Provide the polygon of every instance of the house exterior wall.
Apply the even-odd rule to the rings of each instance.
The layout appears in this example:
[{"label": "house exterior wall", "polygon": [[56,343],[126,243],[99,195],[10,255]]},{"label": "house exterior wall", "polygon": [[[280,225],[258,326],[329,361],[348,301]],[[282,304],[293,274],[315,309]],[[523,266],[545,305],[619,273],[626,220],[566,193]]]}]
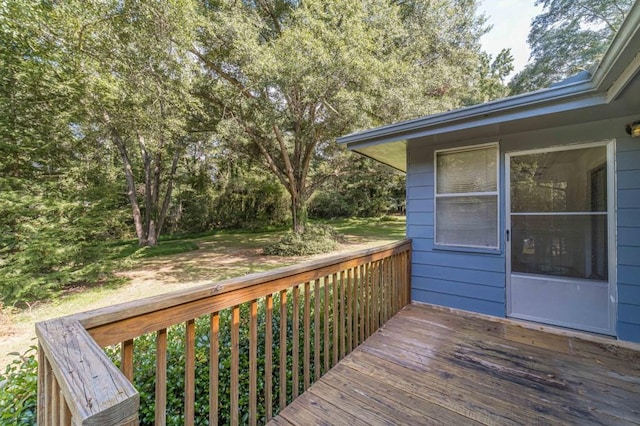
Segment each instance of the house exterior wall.
[{"label": "house exterior wall", "polygon": [[[616,223],[616,263],[613,277],[617,277],[617,335],[621,340],[640,341],[640,139],[633,139],[624,132],[625,124],[638,119],[632,117],[519,133],[474,139],[456,140],[454,135],[410,140],[407,147],[407,236],[413,240],[412,282],[412,300],[477,312],[502,317],[506,315],[505,203],[505,153],[563,145],[609,140],[615,140],[615,183],[616,211],[614,215]],[[498,253],[488,253],[442,249],[434,247],[434,151],[499,141],[500,147],[499,217],[500,249]]]}]

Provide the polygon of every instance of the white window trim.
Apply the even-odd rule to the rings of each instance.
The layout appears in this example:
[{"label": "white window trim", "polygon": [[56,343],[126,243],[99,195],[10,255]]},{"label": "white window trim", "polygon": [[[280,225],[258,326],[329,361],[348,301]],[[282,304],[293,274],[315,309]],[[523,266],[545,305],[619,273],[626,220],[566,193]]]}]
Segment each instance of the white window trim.
[{"label": "white window trim", "polygon": [[[500,149],[499,142],[486,143],[474,145],[469,145],[455,148],[435,150],[433,159],[434,175],[433,223],[434,231],[434,237],[433,242],[434,248],[449,249],[459,249],[473,251],[489,252],[493,253],[500,252],[501,242],[500,215]],[[496,220],[497,224],[496,229],[496,239],[497,245],[493,247],[457,244],[445,244],[437,242],[437,198],[469,196],[490,196],[492,195],[496,196]],[[438,154],[443,153],[448,153],[465,152],[483,149],[489,147],[496,147],[496,190],[484,192],[452,193],[438,194],[438,173],[437,162]]]}]

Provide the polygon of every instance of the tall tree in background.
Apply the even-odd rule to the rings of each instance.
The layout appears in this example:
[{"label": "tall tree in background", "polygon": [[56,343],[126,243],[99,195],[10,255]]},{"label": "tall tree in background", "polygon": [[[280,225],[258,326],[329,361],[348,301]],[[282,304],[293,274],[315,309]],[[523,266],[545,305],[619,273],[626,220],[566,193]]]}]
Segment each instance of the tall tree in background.
[{"label": "tall tree in background", "polygon": [[483,19],[476,17],[476,0],[425,1],[347,0],[338,2],[319,0],[261,0],[242,2],[221,0],[216,2],[202,2],[208,24],[192,50],[207,71],[210,82],[203,95],[204,101],[222,111],[219,132],[228,143],[262,161],[284,186],[290,195],[294,232],[304,232],[307,201],[316,188],[347,165],[342,150],[333,142],[337,136],[359,129],[457,107],[473,88],[475,71],[479,64],[479,37],[484,32]]},{"label": "tall tree in background", "polygon": [[634,0],[537,0],[535,4],[544,6],[544,12],[533,19],[527,43],[531,46],[531,63],[513,78],[509,85],[512,94],[523,93],[547,87],[551,84],[597,64],[618,30]]},{"label": "tall tree in background", "polygon": [[74,64],[68,60],[68,52],[62,49],[58,36],[63,32],[66,24],[57,20],[51,4],[37,0],[22,0],[0,2],[0,297],[6,305],[25,298],[37,298],[73,282],[91,282],[101,278],[104,265],[101,260],[100,242],[109,236],[120,236],[119,231],[126,227],[120,214],[122,202],[111,165],[104,155],[97,155],[95,150],[81,144],[75,136],[76,127],[72,125],[79,117],[78,105],[83,93]]},{"label": "tall tree in background", "polygon": [[190,118],[200,109],[193,90],[197,75],[196,64],[185,48],[191,46],[197,20],[195,5],[190,0],[175,0],[163,2],[114,1],[69,1],[57,7],[58,18],[68,22],[67,31],[62,40],[80,71],[85,95],[81,101],[82,114],[78,125],[78,136],[88,143],[95,144],[107,152],[116,151],[121,163],[134,225],[140,246],[156,246],[170,206],[174,182],[179,162],[192,138],[188,131]]}]

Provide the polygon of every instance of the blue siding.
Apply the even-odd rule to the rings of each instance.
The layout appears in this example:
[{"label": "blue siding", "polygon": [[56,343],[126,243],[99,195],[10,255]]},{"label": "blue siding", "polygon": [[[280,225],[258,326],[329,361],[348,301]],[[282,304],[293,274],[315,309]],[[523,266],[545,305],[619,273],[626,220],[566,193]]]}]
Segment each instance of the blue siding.
[{"label": "blue siding", "polygon": [[618,337],[623,340],[639,341],[637,336],[640,336],[640,324],[634,323],[629,323],[621,321],[618,321],[617,332],[618,330]]},{"label": "blue siding", "polygon": [[618,189],[618,209],[633,209],[635,210],[640,209],[640,190],[632,189],[634,190],[628,190]]},{"label": "blue siding", "polygon": [[504,317],[505,313],[504,303],[497,303],[489,301],[443,293],[431,292],[413,288],[412,291],[412,299],[418,301],[424,301],[432,304],[451,307],[474,312],[501,317]]},{"label": "blue siding", "polygon": [[618,265],[636,265],[640,256],[640,247],[624,246],[620,245],[618,251]]},{"label": "blue siding", "polygon": [[432,213],[433,211],[433,204],[432,200],[414,199],[407,203],[407,212],[418,213],[425,213],[423,212]]},{"label": "blue siding", "polygon": [[[461,267],[448,267],[419,264],[414,266],[413,271],[413,275],[421,277],[466,283],[468,279],[469,270]],[[481,285],[495,287],[504,289],[504,273],[478,270],[472,270],[475,275],[474,282]],[[496,301],[501,299],[495,299]]]},{"label": "blue siding", "polygon": [[412,296],[415,301],[435,304],[492,315],[504,317],[506,312],[505,303],[505,260],[503,254],[483,254],[461,251],[449,251],[434,247],[433,202],[434,193],[433,148],[426,149],[410,142],[408,150],[407,205],[407,236],[413,239],[412,283]]},{"label": "blue siding", "polygon": [[617,174],[617,267],[618,293],[618,314],[617,333],[619,338],[625,340],[640,341],[640,147],[636,140],[628,138],[620,138],[617,144],[617,156],[616,160]]},{"label": "blue siding", "polygon": [[630,189],[640,189],[640,170],[627,170],[623,171],[619,171],[617,174],[617,185],[619,190]]},{"label": "blue siding", "polygon": [[[622,226],[618,222],[618,246],[632,246],[640,241],[640,228],[628,227]],[[617,219],[620,219],[619,215]]]},{"label": "blue siding", "polygon": [[[489,140],[483,139],[461,141],[411,140],[407,148],[407,236],[413,239],[412,296],[414,300],[503,317],[506,313],[504,241],[501,241],[501,252],[493,254],[446,250],[434,247],[433,210],[434,177],[433,156],[435,149],[443,149],[489,142],[495,142],[497,138]],[[538,148],[561,144],[616,138],[616,253],[617,265],[609,265],[616,272],[618,291],[617,321],[616,332],[620,339],[640,342],[640,143],[619,132],[626,119],[619,119],[620,123],[593,123],[564,128],[549,129],[538,132],[531,132],[501,136],[500,227],[504,230],[504,152]]]}]

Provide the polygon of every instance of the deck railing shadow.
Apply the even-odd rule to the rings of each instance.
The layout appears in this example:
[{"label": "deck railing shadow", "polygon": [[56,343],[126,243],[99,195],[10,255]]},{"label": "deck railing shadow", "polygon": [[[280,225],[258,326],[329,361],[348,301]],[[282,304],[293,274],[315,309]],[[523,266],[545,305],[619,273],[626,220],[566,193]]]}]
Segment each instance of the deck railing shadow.
[{"label": "deck railing shadow", "polygon": [[[405,241],[257,274],[38,323],[36,327],[39,344],[38,401],[38,421],[40,425],[75,425],[166,424],[176,420],[187,425],[198,423],[264,424],[342,359],[410,301],[410,275],[411,241]],[[143,391],[136,389],[149,362],[154,365],[151,380]],[[175,376],[177,365],[180,377]]]}]

